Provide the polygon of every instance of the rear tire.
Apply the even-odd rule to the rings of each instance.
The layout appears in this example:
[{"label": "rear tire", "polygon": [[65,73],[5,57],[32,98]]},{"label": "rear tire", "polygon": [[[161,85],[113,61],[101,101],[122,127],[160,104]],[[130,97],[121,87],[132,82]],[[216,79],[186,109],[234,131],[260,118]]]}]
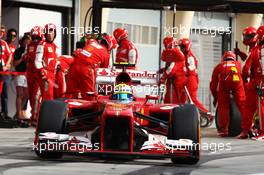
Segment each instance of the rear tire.
[{"label": "rear tire", "polygon": [[192,157],[179,157],[171,158],[172,162],[175,164],[196,164],[199,160],[200,153],[199,149],[200,137],[199,118],[199,114],[197,109],[195,105],[191,104],[185,104],[180,106],[173,109],[169,126],[168,134],[168,138],[171,139],[175,140],[184,139],[188,139],[192,140],[194,145],[192,153]]},{"label": "rear tire", "polygon": [[[55,100],[52,100],[48,101],[44,101],[41,106],[39,114],[38,127],[37,134],[47,132],[54,132],[58,134],[62,134],[65,133],[65,122],[67,117],[68,111],[68,109],[67,104],[61,101]],[[38,156],[39,157],[45,159],[57,159],[62,157],[63,153],[61,152],[50,152],[44,151],[40,152],[39,150],[35,150],[35,152]]]}]

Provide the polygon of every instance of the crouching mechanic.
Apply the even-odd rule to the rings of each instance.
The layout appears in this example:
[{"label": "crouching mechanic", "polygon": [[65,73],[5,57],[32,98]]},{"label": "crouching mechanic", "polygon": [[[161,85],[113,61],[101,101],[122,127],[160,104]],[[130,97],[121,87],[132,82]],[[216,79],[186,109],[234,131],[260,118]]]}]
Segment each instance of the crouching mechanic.
[{"label": "crouching mechanic", "polygon": [[55,79],[56,61],[57,56],[56,51],[57,46],[55,45],[54,41],[56,37],[56,27],[54,24],[50,23],[46,25],[45,26],[44,31],[45,41],[42,41],[37,47],[36,51],[35,66],[38,72],[39,76],[37,80],[40,88],[41,93],[42,101],[48,100],[52,100],[53,98],[53,88]]},{"label": "crouching mechanic", "polygon": [[99,45],[96,41],[84,47],[84,49],[79,49],[74,53],[75,57],[68,74],[67,81],[67,97],[77,98],[80,91],[82,98],[86,97],[87,92],[95,92],[96,74],[96,68],[107,68],[109,65],[110,53],[112,49],[116,47],[116,41],[113,36],[107,35],[103,35]]},{"label": "crouching mechanic", "polygon": [[119,46],[117,49],[116,55],[116,59],[115,61],[116,63],[123,62],[130,64],[134,64],[136,66],[134,67],[128,67],[128,69],[135,69],[138,61],[138,52],[135,46],[132,42],[127,39],[128,37],[128,31],[124,28],[117,28],[113,33],[114,36]]},{"label": "crouching mechanic", "polygon": [[67,85],[66,87],[66,83],[68,71],[72,63],[73,63],[74,57],[69,55],[62,55],[57,58],[57,64],[55,77],[55,81],[56,87],[54,85],[54,98],[62,98],[65,96]]},{"label": "crouching mechanic", "polygon": [[242,77],[241,76],[241,66],[239,62],[235,60],[235,55],[232,51],[228,51],[223,54],[222,61],[215,68],[213,72],[212,77],[210,84],[210,89],[212,94],[214,98],[214,104],[216,107],[216,101],[218,105],[218,116],[219,114],[218,120],[219,126],[218,135],[221,137],[227,137],[228,135],[229,118],[230,104],[230,95],[233,95],[239,110],[242,116],[244,115],[245,99],[245,94]]},{"label": "crouching mechanic", "polygon": [[164,103],[185,103],[186,99],[186,96],[184,90],[184,86],[186,86],[187,82],[185,62],[185,57],[184,55],[177,46],[177,42],[176,38],[175,38],[169,36],[165,37],[163,41],[165,49],[162,53],[162,61],[166,62],[166,66],[162,76],[161,79],[160,83],[165,83],[166,85],[166,92],[165,96]]},{"label": "crouching mechanic", "polygon": [[[264,112],[263,92],[264,84],[263,86],[264,74],[263,68],[264,64],[264,26],[260,26],[257,30],[257,46],[252,49],[250,55],[247,60],[243,68],[242,73],[244,79],[246,79],[250,76],[250,81],[247,87],[246,104],[245,114],[242,119],[242,131],[238,138],[244,139],[249,137],[252,136],[252,131],[253,117],[256,112],[257,112],[260,117],[262,117],[260,121],[261,121],[260,125],[263,131],[264,123],[264,118],[263,120]],[[258,100],[260,100],[260,106],[258,106]]]}]

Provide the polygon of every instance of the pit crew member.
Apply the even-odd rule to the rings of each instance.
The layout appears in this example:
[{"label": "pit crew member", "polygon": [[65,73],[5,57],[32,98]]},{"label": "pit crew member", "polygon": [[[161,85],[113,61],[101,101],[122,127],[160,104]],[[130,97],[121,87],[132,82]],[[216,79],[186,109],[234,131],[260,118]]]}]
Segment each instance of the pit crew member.
[{"label": "pit crew member", "polygon": [[56,37],[56,27],[53,23],[49,23],[45,25],[44,30],[45,41],[42,41],[37,47],[36,51],[36,55],[34,63],[37,70],[39,74],[38,82],[40,89],[42,100],[43,101],[48,100],[52,100],[53,98],[53,87],[55,79],[56,61],[57,55],[56,51],[57,47],[54,42],[54,41]]},{"label": "pit crew member", "polygon": [[[244,79],[246,79],[250,76],[250,81],[247,88],[246,104],[245,115],[242,119],[242,131],[238,137],[239,138],[244,139],[249,137],[252,136],[252,123],[253,117],[258,108],[258,94],[260,99],[264,98],[262,97],[263,85],[263,79],[264,73],[263,73],[264,48],[264,26],[260,26],[257,30],[257,46],[252,49],[250,54],[243,68],[242,72]],[[263,116],[263,109],[264,105],[262,100],[261,99],[260,108],[261,114],[258,115]],[[263,122],[259,124],[263,126]]]},{"label": "pit crew member", "polygon": [[95,92],[96,74],[96,68],[108,68],[109,64],[110,54],[111,50],[116,47],[116,42],[115,38],[110,35],[104,35],[101,40],[100,44],[99,44],[95,42],[88,45],[83,48],[85,49],[79,49],[74,53],[75,57],[68,74],[67,81],[67,96],[71,97],[72,98],[76,98],[77,93],[80,92],[82,97],[85,98],[88,91],[89,92]]},{"label": "pit crew member", "polygon": [[236,57],[234,53],[230,51],[228,51],[223,54],[222,61],[214,69],[211,80],[210,85],[210,89],[212,94],[214,98],[214,105],[218,104],[218,111],[219,115],[218,120],[219,126],[218,135],[221,137],[228,137],[229,116],[230,100],[230,95],[232,94],[240,111],[242,116],[244,115],[245,101],[245,94],[242,77],[241,76],[241,68],[240,62],[236,61]]},{"label": "pit crew member", "polygon": [[198,61],[197,59],[191,50],[191,48],[192,44],[190,40],[186,38],[184,38],[179,41],[179,46],[181,50],[184,54],[185,56],[185,60],[187,71],[187,75],[188,79],[187,88],[189,92],[191,98],[194,104],[202,111],[206,113],[208,113],[209,112],[207,108],[199,101],[197,96],[198,86],[199,80],[197,71],[198,65]]},{"label": "pit crew member", "polygon": [[177,47],[178,43],[177,44],[177,39],[170,36],[168,36],[164,38],[163,43],[165,48],[162,53],[162,61],[166,62],[166,66],[162,76],[161,78],[161,82],[159,83],[165,83],[166,85],[166,91],[164,101],[164,103],[185,103],[186,99],[184,88],[187,84],[186,70],[185,63],[185,57],[181,50]]},{"label": "pit crew member", "polygon": [[135,67],[127,67],[130,69],[136,69],[136,64],[137,64],[138,60],[138,52],[135,46],[132,42],[128,40],[128,31],[124,28],[117,28],[113,33],[114,36],[118,44],[119,45],[117,49],[115,63],[123,62],[135,65]]},{"label": "pit crew member", "polygon": [[73,62],[74,58],[73,56],[66,55],[62,55],[57,58],[57,67],[55,77],[55,83],[57,87],[54,87],[54,98],[60,98],[64,97],[64,96],[66,92],[66,87],[67,89],[66,83],[68,71],[70,67]]},{"label": "pit crew member", "polygon": [[28,45],[27,46],[24,54],[23,55],[23,59],[27,64],[26,79],[27,77],[28,92],[29,100],[31,108],[31,125],[35,125],[34,124],[36,117],[36,109],[39,108],[35,105],[38,105],[40,102],[40,94],[39,87],[37,82],[39,75],[35,66],[35,62],[36,52],[37,46],[39,45],[43,38],[43,28],[40,26],[35,26],[31,29],[30,34],[32,42]]}]

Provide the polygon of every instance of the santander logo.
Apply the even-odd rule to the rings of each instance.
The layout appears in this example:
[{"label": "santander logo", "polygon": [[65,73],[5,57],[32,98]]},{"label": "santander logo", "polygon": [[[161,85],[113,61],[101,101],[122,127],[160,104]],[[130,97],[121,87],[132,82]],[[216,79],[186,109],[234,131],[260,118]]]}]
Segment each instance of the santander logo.
[{"label": "santander logo", "polygon": [[[131,70],[126,70],[127,72],[132,78],[135,77],[140,78],[138,77],[150,78],[152,79],[157,77],[157,73],[153,71],[147,71]],[[123,71],[120,69],[110,69],[100,68],[98,69],[97,70],[97,75],[100,76],[115,77],[121,72]]]}]

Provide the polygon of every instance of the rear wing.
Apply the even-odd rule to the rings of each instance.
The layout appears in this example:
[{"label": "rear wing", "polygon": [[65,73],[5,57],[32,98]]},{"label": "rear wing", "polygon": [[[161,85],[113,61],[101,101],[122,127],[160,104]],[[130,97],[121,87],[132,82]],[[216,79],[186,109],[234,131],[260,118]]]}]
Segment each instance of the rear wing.
[{"label": "rear wing", "polygon": [[120,66],[123,70],[124,72],[125,70],[125,68],[129,67],[133,67],[137,66],[134,64],[130,64],[126,62],[116,62],[112,65],[118,68],[119,67],[120,69]]},{"label": "rear wing", "polygon": [[[127,69],[126,71],[130,76],[132,78],[132,82],[140,82],[141,85],[157,85],[158,83],[157,76],[158,76],[157,72],[153,71],[147,71],[135,70]],[[97,70],[97,74],[96,83],[99,84],[105,83],[114,84],[115,80],[115,79],[119,73],[120,73],[124,70],[120,69],[114,69],[98,68]]]}]

